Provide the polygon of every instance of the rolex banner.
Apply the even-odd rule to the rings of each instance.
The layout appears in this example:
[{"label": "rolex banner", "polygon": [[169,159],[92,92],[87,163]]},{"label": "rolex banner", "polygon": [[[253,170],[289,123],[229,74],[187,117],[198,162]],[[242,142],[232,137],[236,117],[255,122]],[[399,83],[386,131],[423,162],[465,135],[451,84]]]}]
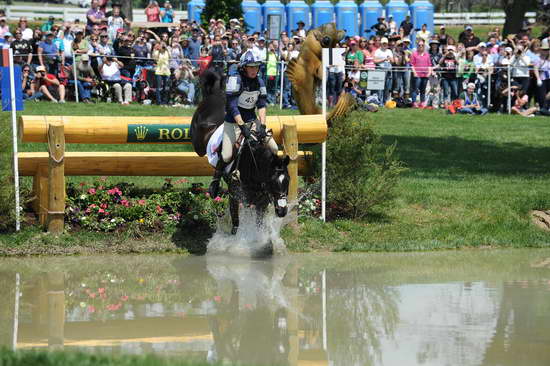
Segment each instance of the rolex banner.
[{"label": "rolex banner", "polygon": [[187,143],[191,142],[190,128],[190,124],[129,124],[128,129],[127,142],[130,143]]}]

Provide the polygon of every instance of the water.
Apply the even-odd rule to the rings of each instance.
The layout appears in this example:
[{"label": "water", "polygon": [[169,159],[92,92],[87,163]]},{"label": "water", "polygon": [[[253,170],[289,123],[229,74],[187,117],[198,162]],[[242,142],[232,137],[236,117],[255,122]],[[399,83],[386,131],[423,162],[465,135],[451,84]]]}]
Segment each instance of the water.
[{"label": "water", "polygon": [[550,250],[514,250],[510,251],[473,251],[405,254],[332,254],[276,256],[258,261],[242,257],[210,254],[202,257],[163,256],[107,256],[60,258],[0,259],[0,343],[19,349],[77,349],[97,352],[166,355],[210,361],[225,361],[262,365],[550,365]]}]

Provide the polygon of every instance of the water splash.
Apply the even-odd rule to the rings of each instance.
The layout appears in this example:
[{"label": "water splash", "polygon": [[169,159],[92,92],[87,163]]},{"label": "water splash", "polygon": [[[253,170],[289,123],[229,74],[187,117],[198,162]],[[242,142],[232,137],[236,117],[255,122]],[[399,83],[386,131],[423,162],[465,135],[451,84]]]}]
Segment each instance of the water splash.
[{"label": "water splash", "polygon": [[[223,217],[218,220],[217,229],[213,236],[209,241],[207,245],[207,254],[227,254],[235,256],[248,257],[252,257],[270,255],[271,251],[274,255],[283,255],[287,253],[286,247],[284,241],[279,234],[282,228],[291,221],[291,215],[288,215],[284,218],[280,218],[275,215],[273,207],[270,205],[268,208],[261,226],[256,225],[256,213],[254,208],[245,207],[241,207],[239,211],[240,225],[236,235],[231,235],[231,224],[230,215],[228,209]],[[289,213],[296,205],[296,201],[289,205]]]}]

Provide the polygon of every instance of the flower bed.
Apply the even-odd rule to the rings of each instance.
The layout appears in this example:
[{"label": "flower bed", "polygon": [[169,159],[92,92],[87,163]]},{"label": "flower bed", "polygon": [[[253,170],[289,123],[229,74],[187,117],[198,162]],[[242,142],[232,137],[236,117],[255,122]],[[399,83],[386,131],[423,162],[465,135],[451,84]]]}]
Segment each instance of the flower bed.
[{"label": "flower bed", "polygon": [[185,179],[176,180],[166,179],[161,190],[145,190],[136,188],[133,184],[122,183],[110,184],[107,177],[103,177],[92,183],[83,182],[78,185],[69,184],[67,191],[66,212],[66,222],[71,229],[82,229],[107,232],[130,229],[152,231],[174,228],[179,224],[187,226],[205,226],[215,227],[217,217],[223,215],[228,201],[226,193],[212,200],[200,184],[191,184]]}]

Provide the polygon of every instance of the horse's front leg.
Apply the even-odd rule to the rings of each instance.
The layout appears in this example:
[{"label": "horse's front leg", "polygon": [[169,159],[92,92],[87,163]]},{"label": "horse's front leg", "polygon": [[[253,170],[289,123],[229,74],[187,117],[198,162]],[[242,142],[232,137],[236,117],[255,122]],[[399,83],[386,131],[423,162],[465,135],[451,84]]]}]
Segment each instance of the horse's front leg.
[{"label": "horse's front leg", "polygon": [[256,208],[256,223],[257,227],[259,227],[263,226],[264,222],[265,214],[266,213],[269,202],[262,202],[258,204],[257,204],[255,208]]},{"label": "horse's front leg", "polygon": [[232,225],[231,234],[234,235],[237,233],[239,225],[239,207],[240,203],[239,196],[240,198],[239,189],[234,183],[230,183],[229,190],[230,194],[229,207]]}]

